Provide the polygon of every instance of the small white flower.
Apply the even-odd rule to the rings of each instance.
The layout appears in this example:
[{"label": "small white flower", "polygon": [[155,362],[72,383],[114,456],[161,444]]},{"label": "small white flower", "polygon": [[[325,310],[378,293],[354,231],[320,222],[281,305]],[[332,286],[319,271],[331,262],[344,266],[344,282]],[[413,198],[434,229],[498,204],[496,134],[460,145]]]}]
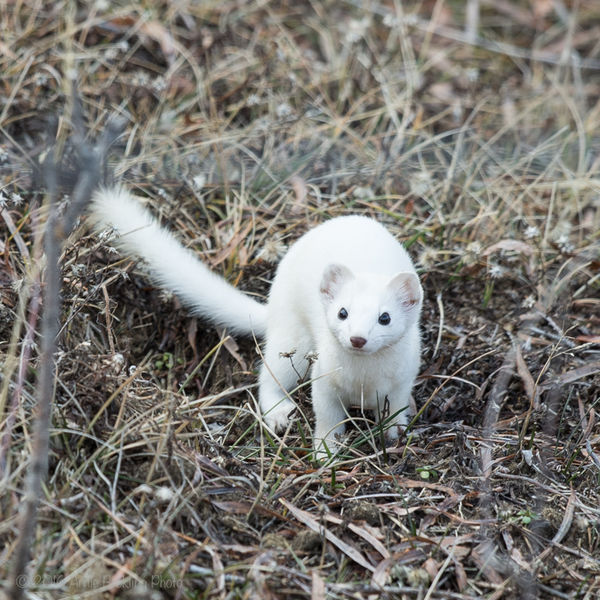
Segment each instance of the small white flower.
[{"label": "small white flower", "polygon": [[283,102],[276,107],[276,114],[278,118],[285,118],[290,116],[293,112],[292,108],[291,107],[288,103],[284,102]]},{"label": "small white flower", "polygon": [[152,88],[155,92],[160,93],[166,90],[168,86],[168,84],[167,80],[163,77],[158,77],[152,81]]},{"label": "small white flower", "polygon": [[206,233],[201,233],[196,239],[196,243],[200,245],[206,250],[210,251],[213,247],[212,240]]},{"label": "small white flower", "polygon": [[261,101],[259,96],[256,94],[250,94],[246,100],[246,104],[248,107],[255,106],[259,105]]},{"label": "small white flower", "polygon": [[365,186],[357,186],[353,191],[353,195],[355,198],[367,200],[374,199],[375,195],[371,187]]},{"label": "small white flower", "polygon": [[86,266],[83,264],[73,264],[71,267],[71,273],[76,277],[83,277],[86,271]]},{"label": "small white flower", "polygon": [[11,194],[11,201],[14,206],[19,206],[22,204],[23,200],[22,196],[16,192]]},{"label": "small white flower", "polygon": [[476,254],[480,254],[482,250],[481,242],[477,241],[473,241],[468,244],[466,250],[470,253]]},{"label": "small white flower", "polygon": [[418,261],[423,267],[428,268],[432,266],[436,263],[438,256],[438,252],[436,249],[426,246],[422,251],[419,256]]},{"label": "small white flower", "polygon": [[573,251],[574,245],[570,241],[568,236],[566,233],[561,235],[557,238],[556,242],[559,248],[562,253],[569,253]]},{"label": "small white flower", "polygon": [[206,183],[206,177],[204,174],[200,174],[193,177],[192,181],[194,190],[198,192],[200,192],[204,187]]},{"label": "small white flower", "polygon": [[399,24],[399,20],[397,17],[390,13],[389,13],[384,16],[383,20],[383,24],[387,27],[392,28],[397,27]]},{"label": "small white flower", "polygon": [[37,72],[34,77],[34,83],[36,87],[40,87],[46,85],[48,82],[49,77],[47,73],[41,72]]},{"label": "small white flower", "polygon": [[114,236],[114,230],[111,228],[108,228],[104,229],[98,233],[99,240],[104,243],[105,242],[110,241]]},{"label": "small white flower", "polygon": [[420,171],[412,175],[409,180],[409,184],[411,193],[416,196],[422,197],[426,196],[431,189],[433,184],[431,176],[429,172],[425,171]]},{"label": "small white flower", "polygon": [[364,37],[370,25],[371,21],[369,17],[365,17],[359,21],[354,19],[349,22],[346,29],[345,38],[347,43],[352,44],[357,42]]},{"label": "small white flower", "polygon": [[304,357],[308,362],[312,364],[318,360],[318,353],[313,351],[307,353]]},{"label": "small white flower", "polygon": [[136,86],[141,87],[147,86],[150,82],[150,76],[144,71],[135,72],[131,78],[132,83]]},{"label": "small white flower", "polygon": [[7,199],[3,192],[0,192],[0,209],[5,208],[7,204]]},{"label": "small white flower", "polygon": [[479,79],[480,74],[479,69],[475,68],[476,67],[466,68],[466,76],[469,82],[473,83],[478,81]]},{"label": "small white flower", "polygon": [[525,308],[532,308],[535,304],[536,300],[533,295],[529,294],[522,302],[522,306]]},{"label": "small white flower", "polygon": [[462,120],[464,112],[464,109],[462,103],[458,99],[452,103],[452,114],[455,121],[456,122],[458,122]]},{"label": "small white flower", "polygon": [[119,53],[119,49],[114,46],[112,46],[105,49],[104,54],[105,59],[110,61],[114,60],[118,57]]},{"label": "small white flower", "polygon": [[167,303],[167,302],[171,302],[173,300],[174,296],[173,292],[166,290],[161,290],[159,294],[161,301]]},{"label": "small white flower", "polygon": [[491,263],[488,267],[488,272],[491,278],[494,279],[499,279],[504,273],[504,268],[501,266],[495,263]]},{"label": "small white flower", "polygon": [[286,253],[287,247],[283,242],[280,235],[275,234],[271,239],[267,240],[262,248],[257,254],[257,257],[271,263],[276,262]]},{"label": "small white flower", "polygon": [[468,266],[476,264],[479,261],[482,249],[481,243],[477,241],[473,241],[468,244],[464,250],[463,259],[464,264]]},{"label": "small white flower", "polygon": [[112,356],[111,360],[115,367],[120,367],[124,364],[125,360],[124,355],[120,353],[116,353]]},{"label": "small white flower", "polygon": [[525,231],[524,235],[526,239],[530,239],[538,237],[540,235],[540,231],[538,227],[536,226],[528,226]]},{"label": "small white flower", "polygon": [[155,491],[155,497],[157,501],[163,503],[169,503],[174,496],[174,492],[169,488],[165,486],[159,486]]}]

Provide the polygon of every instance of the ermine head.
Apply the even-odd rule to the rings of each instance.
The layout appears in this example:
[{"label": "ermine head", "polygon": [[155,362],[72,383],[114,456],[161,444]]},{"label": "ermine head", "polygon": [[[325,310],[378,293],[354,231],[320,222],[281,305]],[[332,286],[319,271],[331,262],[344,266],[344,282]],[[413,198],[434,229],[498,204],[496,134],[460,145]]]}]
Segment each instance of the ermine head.
[{"label": "ermine head", "polygon": [[338,264],[332,264],[325,268],[322,278],[320,288],[321,299],[325,310],[328,327],[343,348],[352,352],[370,354],[392,345],[404,336],[410,326],[418,320],[422,302],[423,293],[417,274],[410,272],[400,272],[391,278],[373,274],[355,274],[345,266]]}]

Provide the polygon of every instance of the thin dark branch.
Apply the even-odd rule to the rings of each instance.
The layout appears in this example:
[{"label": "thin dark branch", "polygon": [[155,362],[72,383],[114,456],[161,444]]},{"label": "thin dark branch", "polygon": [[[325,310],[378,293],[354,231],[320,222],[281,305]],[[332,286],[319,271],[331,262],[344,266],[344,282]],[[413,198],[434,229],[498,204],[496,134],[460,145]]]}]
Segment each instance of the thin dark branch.
[{"label": "thin dark branch", "polygon": [[36,517],[43,484],[47,477],[48,469],[49,441],[55,373],[54,355],[57,349],[57,339],[60,329],[60,291],[61,281],[60,258],[62,246],[75,225],[79,216],[90,200],[100,181],[108,150],[121,132],[122,123],[114,119],[110,120],[97,146],[93,146],[86,141],[80,99],[74,93],[74,105],[73,118],[74,132],[72,142],[78,154],[79,170],[70,205],[63,218],[59,214],[58,207],[59,185],[62,164],[56,160],[54,147],[48,152],[44,165],[48,203],[48,215],[45,226],[44,239],[44,249],[46,257],[46,267],[43,279],[43,310],[41,328],[41,347],[39,359],[39,375],[36,392],[37,396],[33,442],[33,449],[20,516],[19,535],[14,554],[11,582],[7,596],[14,600],[20,600],[25,593],[26,571],[35,534]]},{"label": "thin dark branch", "polygon": [[57,186],[56,167],[53,156],[48,156],[46,163],[49,212],[45,230],[44,247],[46,255],[46,268],[44,280],[44,302],[41,329],[41,347],[39,361],[39,378],[37,384],[37,397],[32,458],[29,466],[24,499],[22,505],[19,528],[20,532],[15,551],[12,581],[8,593],[10,598],[18,600],[24,596],[26,568],[30,557],[30,551],[35,532],[37,510],[48,468],[49,436],[54,380],[54,356],[56,349],[56,340],[59,330],[60,296],[60,275],[59,262],[61,243],[57,236]]}]

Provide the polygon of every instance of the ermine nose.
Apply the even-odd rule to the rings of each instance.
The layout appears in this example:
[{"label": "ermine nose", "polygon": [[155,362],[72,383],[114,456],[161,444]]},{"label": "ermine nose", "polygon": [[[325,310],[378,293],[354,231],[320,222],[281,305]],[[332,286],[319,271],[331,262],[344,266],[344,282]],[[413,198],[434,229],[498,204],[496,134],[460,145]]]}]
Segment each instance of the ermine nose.
[{"label": "ermine nose", "polygon": [[354,337],[350,337],[350,341],[353,347],[356,348],[362,348],[367,342],[366,338],[360,337],[356,337],[352,336]]}]

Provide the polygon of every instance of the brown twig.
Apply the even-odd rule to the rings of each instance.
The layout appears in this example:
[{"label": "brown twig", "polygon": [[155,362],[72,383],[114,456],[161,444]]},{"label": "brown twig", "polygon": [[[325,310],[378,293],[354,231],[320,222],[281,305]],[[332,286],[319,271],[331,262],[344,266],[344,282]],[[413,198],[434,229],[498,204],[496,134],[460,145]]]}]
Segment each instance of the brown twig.
[{"label": "brown twig", "polygon": [[26,585],[26,568],[29,561],[31,548],[34,538],[37,510],[48,468],[49,441],[55,370],[54,356],[57,349],[57,339],[60,328],[60,294],[61,282],[60,257],[62,246],[75,225],[78,217],[89,201],[100,180],[106,152],[120,133],[120,124],[115,120],[109,121],[105,133],[95,148],[84,141],[84,126],[80,111],[80,103],[73,85],[74,105],[74,145],[79,154],[79,176],[76,182],[70,207],[62,218],[58,210],[58,184],[61,165],[54,156],[54,148],[49,153],[44,165],[47,193],[48,214],[44,234],[44,249],[46,256],[46,269],[43,279],[43,308],[41,328],[41,346],[39,360],[39,375],[36,388],[37,397],[31,462],[29,466],[19,523],[19,535],[15,550],[11,581],[8,591],[9,599],[20,600],[23,596]]},{"label": "brown twig", "polygon": [[59,329],[60,295],[60,276],[59,261],[61,242],[57,235],[57,186],[56,167],[52,159],[48,159],[47,167],[49,212],[45,230],[44,247],[46,255],[46,270],[44,278],[44,303],[41,328],[41,347],[39,361],[39,376],[37,384],[37,397],[35,426],[33,440],[33,449],[20,516],[19,530],[20,532],[15,551],[9,598],[16,600],[22,599],[25,588],[25,570],[29,561],[31,545],[34,537],[37,508],[48,469],[49,434],[54,378],[54,355],[56,348],[56,339]]}]

